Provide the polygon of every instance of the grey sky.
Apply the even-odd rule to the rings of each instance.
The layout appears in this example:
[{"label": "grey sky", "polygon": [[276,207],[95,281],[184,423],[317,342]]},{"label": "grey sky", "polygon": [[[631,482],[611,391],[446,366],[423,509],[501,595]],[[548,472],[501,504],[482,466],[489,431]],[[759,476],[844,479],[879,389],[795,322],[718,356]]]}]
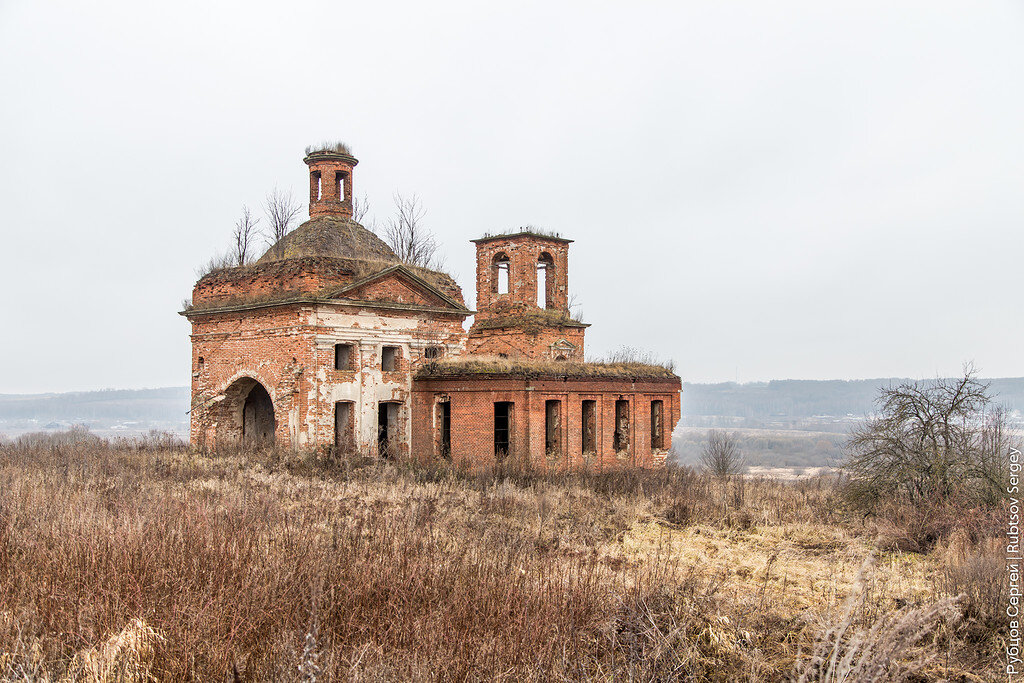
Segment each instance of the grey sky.
[{"label": "grey sky", "polygon": [[570,287],[582,303],[591,355],[629,343],[675,359],[683,381],[929,376],[954,373],[970,359],[988,376],[1024,376],[1024,6],[1019,2],[810,2],[510,3],[503,10],[490,3],[44,2],[0,0],[0,223],[3,240],[0,393],[187,384],[189,326],[175,313],[193,285],[195,268],[226,247],[242,203],[255,207],[275,184],[305,200],[304,145],[343,138],[361,161],[354,181],[379,215],[388,211],[393,190],[418,194],[471,306],[473,295],[473,236],[532,223],[572,237]]}]

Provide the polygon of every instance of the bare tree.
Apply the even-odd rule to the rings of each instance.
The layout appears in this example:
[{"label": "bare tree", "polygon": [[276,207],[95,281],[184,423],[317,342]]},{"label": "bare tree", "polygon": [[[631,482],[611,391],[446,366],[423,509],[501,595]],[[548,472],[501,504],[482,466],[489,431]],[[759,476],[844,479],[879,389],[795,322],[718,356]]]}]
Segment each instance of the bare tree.
[{"label": "bare tree", "polygon": [[278,250],[277,256],[281,257],[279,242],[290,232],[292,224],[301,211],[302,205],[295,200],[290,192],[281,192],[276,188],[268,194],[264,202],[265,213],[269,223],[265,237],[271,247]]},{"label": "bare tree", "polygon": [[353,197],[352,202],[352,208],[353,212],[352,217],[355,222],[363,224],[365,219],[368,217],[370,205],[367,194],[365,193],[359,198]]},{"label": "bare tree", "polygon": [[708,434],[708,441],[705,445],[700,456],[700,463],[704,469],[719,479],[725,479],[740,474],[743,469],[743,461],[736,436],[717,430],[711,430]]},{"label": "bare tree", "polygon": [[975,369],[967,365],[961,378],[907,383],[880,391],[878,414],[853,431],[846,447],[844,468],[850,477],[847,493],[853,502],[869,507],[878,501],[898,499],[915,504],[943,501],[952,498],[972,498],[982,503],[999,499],[1011,443],[1003,411],[992,409],[988,386],[977,379]]},{"label": "bare tree", "polygon": [[394,199],[397,213],[384,224],[383,237],[385,241],[403,263],[426,268],[439,269],[442,265],[439,250],[440,246],[431,232],[421,225],[425,211],[418,197],[414,195],[407,198],[396,192]]},{"label": "bare tree", "polygon": [[253,257],[252,249],[257,233],[259,218],[253,218],[251,210],[243,204],[241,217],[236,223],[233,234],[234,242],[233,257],[237,266],[243,266],[249,263]]}]

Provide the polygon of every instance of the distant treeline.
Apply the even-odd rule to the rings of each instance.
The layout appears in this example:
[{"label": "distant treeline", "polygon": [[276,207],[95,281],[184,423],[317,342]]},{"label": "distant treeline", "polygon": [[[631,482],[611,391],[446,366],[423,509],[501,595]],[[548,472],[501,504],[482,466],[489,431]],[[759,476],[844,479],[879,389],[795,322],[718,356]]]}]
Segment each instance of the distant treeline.
[{"label": "distant treeline", "polygon": [[[790,420],[824,415],[831,416],[863,416],[874,411],[879,389],[911,380],[896,378],[863,380],[834,380],[828,381],[806,380],[781,380],[755,383],[683,384],[682,412],[684,417],[725,416],[762,420]],[[1024,410],[1024,378],[987,379],[997,403],[1012,409]]]},{"label": "distant treeline", "polygon": [[52,394],[12,395],[0,394],[0,420],[16,420],[33,419],[41,421],[64,421],[97,420],[129,421],[134,420],[177,422],[187,420],[190,399],[188,387],[173,387],[169,388],[135,390],[106,390]]}]

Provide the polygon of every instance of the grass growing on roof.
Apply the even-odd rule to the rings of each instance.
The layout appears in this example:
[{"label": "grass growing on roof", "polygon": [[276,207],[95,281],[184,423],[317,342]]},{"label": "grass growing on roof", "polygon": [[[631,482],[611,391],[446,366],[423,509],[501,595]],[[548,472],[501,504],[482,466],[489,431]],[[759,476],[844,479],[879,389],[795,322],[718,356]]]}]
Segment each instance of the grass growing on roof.
[{"label": "grass growing on roof", "polygon": [[526,359],[504,358],[496,356],[475,355],[442,360],[425,365],[418,373],[420,377],[446,376],[470,374],[485,375],[509,375],[529,377],[547,375],[581,377],[626,377],[651,379],[676,377],[672,371],[663,366],[640,363],[616,363],[561,361],[545,359]]},{"label": "grass growing on roof", "polygon": [[306,155],[322,152],[335,152],[351,156],[352,155],[351,148],[345,142],[339,141],[326,141],[316,145],[310,145],[305,148]]}]

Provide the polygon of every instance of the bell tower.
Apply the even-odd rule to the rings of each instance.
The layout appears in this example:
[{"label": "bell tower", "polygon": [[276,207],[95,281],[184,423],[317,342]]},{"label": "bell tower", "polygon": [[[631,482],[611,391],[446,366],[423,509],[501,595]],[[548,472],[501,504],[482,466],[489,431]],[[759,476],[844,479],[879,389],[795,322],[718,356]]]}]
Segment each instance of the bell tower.
[{"label": "bell tower", "polygon": [[344,145],[338,144],[330,148],[317,150],[307,150],[307,154],[303,160],[309,168],[310,182],[309,214],[311,219],[324,216],[351,218],[353,214],[352,198],[353,194],[353,171],[358,162]]},{"label": "bell tower", "polygon": [[571,319],[568,304],[568,248],[572,240],[526,228],[514,233],[473,239],[477,253],[477,312],[470,334],[468,347],[471,353],[492,354],[520,357],[583,360],[583,332],[588,325]]}]

